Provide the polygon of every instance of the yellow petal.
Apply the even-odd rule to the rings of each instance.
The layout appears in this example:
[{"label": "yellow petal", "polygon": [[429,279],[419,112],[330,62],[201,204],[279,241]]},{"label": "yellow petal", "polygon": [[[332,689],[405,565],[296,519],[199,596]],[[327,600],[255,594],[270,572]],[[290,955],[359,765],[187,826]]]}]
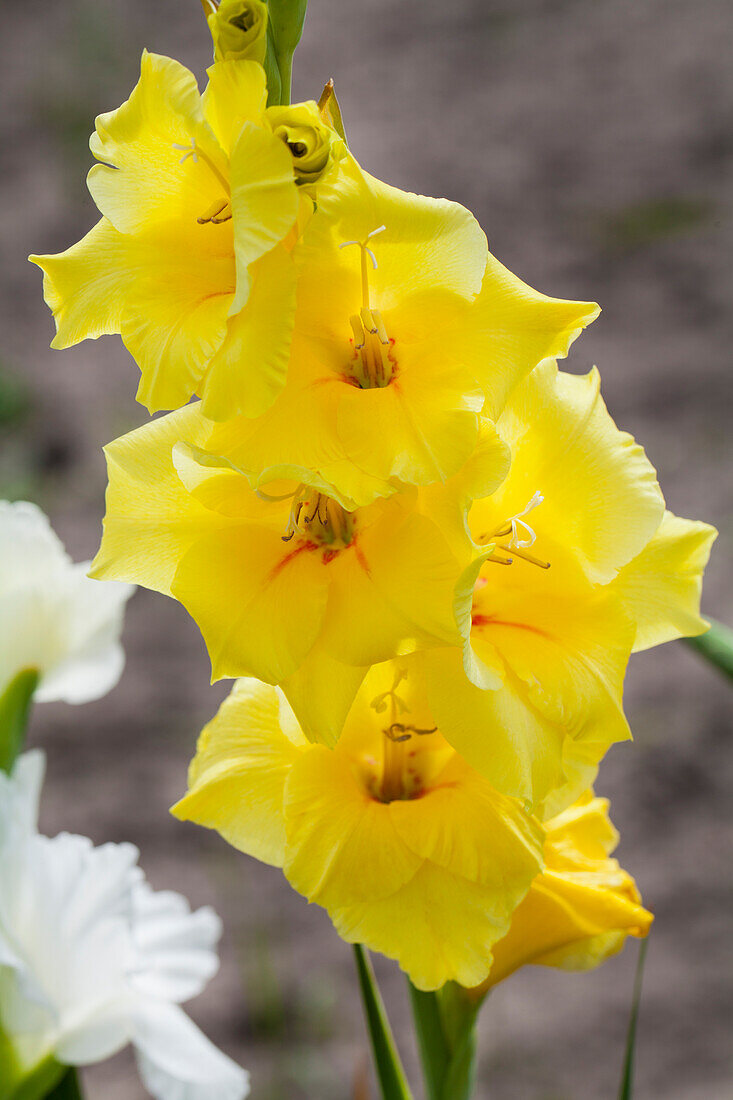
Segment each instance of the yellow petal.
[{"label": "yellow petal", "polygon": [[613,584],[614,592],[636,625],[635,651],[639,651],[676,638],[701,634],[710,626],[699,614],[702,577],[717,531],[705,523],[687,520],[666,512],[661,524],[655,535],[641,553],[622,569]]},{"label": "yellow petal", "polygon": [[398,891],[379,901],[366,901],[333,911],[331,917],[340,936],[348,942],[362,943],[396,961],[419,990],[438,990],[449,980],[470,987],[482,982],[492,966],[491,942],[502,936],[504,925],[492,923],[492,911],[496,902],[494,891],[465,879],[431,863],[425,863],[410,881]]},{"label": "yellow petal", "polygon": [[487,249],[485,235],[471,213],[459,204],[400,191],[367,174],[349,156],[343,163],[335,186],[318,190],[319,217],[312,219],[300,250],[304,276],[301,292],[306,315],[316,317],[323,312],[322,287],[328,286],[332,309],[342,322],[361,305],[361,262],[359,248],[338,248],[346,241],[361,241],[383,225],[386,229],[371,241],[379,265],[369,273],[374,302],[384,313],[416,294],[431,293],[442,288],[469,299],[479,292],[486,265]]},{"label": "yellow petal", "polygon": [[234,243],[237,267],[237,293],[231,307],[231,315],[235,315],[247,301],[252,281],[250,265],[285,239],[295,222],[298,211],[298,192],[293,176],[291,155],[285,144],[268,131],[246,121],[242,128],[231,155],[230,166]]},{"label": "yellow petal", "polygon": [[286,787],[287,853],[284,870],[290,883],[310,900],[331,909],[363,900],[372,903],[393,893],[413,876],[422,862],[400,838],[394,827],[389,805],[376,801],[359,780],[349,755],[315,745],[302,755],[291,770]]},{"label": "yellow petal", "polygon": [[645,936],[653,918],[641,905],[634,881],[608,854],[615,846],[617,835],[607,816],[608,805],[605,800],[593,798],[589,791],[575,806],[546,823],[545,870],[534,882],[529,893],[514,913],[509,933],[494,949],[494,964],[486,987],[494,985],[522,965],[537,964],[582,970],[594,967],[622,947],[627,935]]},{"label": "yellow petal", "polygon": [[645,546],[660,524],[665,507],[653,467],[632,437],[616,428],[600,395],[598,373],[594,370],[584,378],[558,372],[554,362],[542,363],[513,394],[499,421],[499,431],[512,450],[512,468],[506,481],[494,498],[478,503],[471,516],[472,529],[478,534],[521,512],[537,491],[545,498],[528,520],[538,536],[535,551],[553,562],[555,569],[555,546],[570,553],[591,581],[605,585]]},{"label": "yellow petal", "polygon": [[286,678],[296,670],[318,637],[325,612],[328,589],[328,572],[315,548],[303,543],[291,548],[278,533],[259,526],[239,526],[216,531],[195,541],[181,559],[171,587],[172,593],[187,609],[201,630],[211,659],[213,679],[250,675],[274,684]]},{"label": "yellow petal", "polygon": [[38,265],[44,272],[43,286],[44,298],[54,316],[57,332],[51,344],[52,348],[67,348],[85,339],[95,339],[102,335],[119,333],[124,309],[124,296],[120,291],[120,271],[128,242],[103,218],[76,244],[58,255],[30,256],[30,261]]},{"label": "yellow petal", "polygon": [[212,721],[207,724],[200,736],[195,757],[189,770],[188,793],[171,809],[174,816],[217,830],[234,847],[269,864],[281,867],[285,857],[285,822],[283,804],[285,782],[290,771],[306,744],[302,737],[295,744],[282,730],[280,724],[281,697],[275,689],[257,680],[239,680]]},{"label": "yellow petal", "polygon": [[278,245],[252,266],[252,289],[246,305],[237,313],[229,317],[225,337],[222,344],[212,358],[200,389],[205,415],[217,420],[230,419],[240,413],[248,417],[258,417],[269,408],[284,385],[287,373],[295,307],[295,270],[290,254]]},{"label": "yellow petal", "polygon": [[[421,488],[419,496],[421,510],[433,520],[447,539],[458,561],[470,563],[475,557],[475,548],[466,538],[466,518],[468,510],[474,499],[487,496],[495,492],[507,476],[510,466],[511,456],[507,446],[498,434],[495,425],[482,416],[479,420],[479,433],[475,447],[468,459],[454,475],[444,484],[434,484]],[[477,573],[469,580],[464,578],[470,600]]]},{"label": "yellow petal", "polygon": [[[497,419],[514,387],[544,358],[565,358],[571,344],[584,328],[598,316],[600,309],[595,303],[581,302],[550,298],[528,287],[489,253],[481,294],[469,312],[475,312],[480,316],[462,328],[464,339],[473,328],[480,328],[480,337],[465,353],[467,361],[476,365],[476,376],[481,382],[486,396],[485,413],[492,419]],[[456,351],[463,346],[457,334]]]},{"label": "yellow petal", "polygon": [[458,757],[454,755],[445,769],[421,798],[390,803],[390,810],[398,834],[417,855],[457,875],[491,888],[496,894],[494,923],[499,924],[506,920],[542,867],[543,830],[522,809],[518,801],[502,796]]},{"label": "yellow petal", "polygon": [[464,671],[459,649],[429,651],[421,655],[427,681],[431,709],[443,735],[466,760],[498,790],[533,803],[542,799],[549,791],[563,782],[562,759],[564,732],[561,726],[551,721],[532,705],[520,681],[507,672],[502,686],[495,690],[482,690],[470,682]]},{"label": "yellow petal", "polygon": [[337,742],[356,694],[367,670],[344,664],[326,652],[322,645],[317,643],[309,653],[295,673],[282,682],[281,687],[293,710],[302,729],[309,741],[333,747]]},{"label": "yellow petal", "polygon": [[[243,468],[255,471],[285,464],[301,465],[320,472],[323,479],[338,487],[341,496],[350,500],[352,509],[366,505],[394,491],[394,486],[367,473],[351,460],[337,431],[337,411],[342,391],[350,387],[338,373],[338,353],[330,342],[307,340],[295,329],[287,384],[268,410],[254,420],[237,420],[223,423],[214,434],[212,444]],[[241,367],[233,350],[232,370],[241,374]],[[270,349],[274,348],[276,317]],[[214,366],[227,352],[226,344]],[[257,298],[259,289],[256,285],[252,295]]]},{"label": "yellow petal", "polygon": [[124,309],[121,331],[123,341],[139,365],[142,374],[136,398],[152,412],[179,407],[187,402],[195,391],[227,333],[227,316],[235,289],[235,272],[230,229],[226,226],[199,225],[191,220],[175,225],[169,224],[149,232],[119,238],[128,243],[120,258],[118,272]]},{"label": "yellow petal", "polygon": [[[222,175],[226,173],[226,159],[203,117],[197,83],[192,73],[173,59],[146,52],[142,56],[140,80],[126,102],[116,110],[99,116],[90,143],[92,153],[101,163],[91,169],[88,178],[90,192],[100,210],[121,233],[134,233],[164,221],[194,221],[218,198],[227,196],[207,161]],[[181,164],[181,160],[194,141],[205,155],[190,156]]]},{"label": "yellow petal", "polygon": [[267,93],[265,71],[258,62],[245,60],[228,60],[217,62],[207,70],[208,84],[202,96],[203,113],[224,151],[230,155],[242,126],[246,121],[261,122],[266,105]]},{"label": "yellow petal", "polygon": [[183,485],[172,462],[172,448],[182,437],[200,445],[206,441],[210,425],[201,415],[199,405],[192,405],[153,421],[111,443],[105,448],[109,481],[106,497],[107,511],[102,542],[90,574],[101,579],[130,580],[169,595],[179,559],[206,530],[232,522],[223,517],[218,517],[193,498]]},{"label": "yellow petal", "polygon": [[426,645],[447,644],[457,637],[452,611],[453,591],[459,571],[457,563],[440,531],[428,518],[413,512],[403,499],[393,499],[373,506],[378,511],[376,520],[359,532],[353,544],[332,563],[331,591],[324,625],[323,644],[333,656],[349,664],[370,665]]},{"label": "yellow petal", "polygon": [[396,478],[409,484],[427,484],[448,479],[467,461],[475,445],[478,432],[478,416],[482,403],[481,391],[461,366],[439,361],[421,348],[407,347],[398,351],[400,358],[390,385],[365,390],[352,386],[342,386],[337,412],[337,429],[344,448],[354,463],[375,477],[385,480]]}]

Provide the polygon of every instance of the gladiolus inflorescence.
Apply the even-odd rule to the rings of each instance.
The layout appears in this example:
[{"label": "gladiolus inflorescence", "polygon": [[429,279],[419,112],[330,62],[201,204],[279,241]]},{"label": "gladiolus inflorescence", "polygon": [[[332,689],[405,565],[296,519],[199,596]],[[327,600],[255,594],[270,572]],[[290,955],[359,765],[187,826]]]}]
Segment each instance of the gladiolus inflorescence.
[{"label": "gladiolus inflorescence", "polygon": [[141,584],[180,600],[200,627],[216,678],[238,678],[233,692],[203,734],[177,814],[216,829],[238,849],[281,868],[296,890],[325,907],[340,935],[394,957],[421,991],[456,982],[480,995],[525,962],[588,969],[650,927],[632,879],[610,857],[616,834],[591,786],[607,748],[630,737],[621,695],[631,652],[707,629],[699,611],[701,579],[715,531],[667,512],[655,471],[639,444],[614,424],[600,395],[599,374],[566,374],[556,364],[599,311],[594,303],[551,298],[530,288],[493,258],[476,218],[457,203],[399,191],[364,172],[348,148],[331,82],[319,103],[282,104],[265,76],[281,24],[260,0],[204,0],[216,55],[202,96],[191,73],[169,58],[144,54],[140,81],[121,108],[97,119],[89,186],[103,218],[80,243],[58,256],[36,257],[57,326],[56,348],[117,331],[141,368],[139,399],[150,411],[171,410],[108,445],[107,515],[93,577]]}]

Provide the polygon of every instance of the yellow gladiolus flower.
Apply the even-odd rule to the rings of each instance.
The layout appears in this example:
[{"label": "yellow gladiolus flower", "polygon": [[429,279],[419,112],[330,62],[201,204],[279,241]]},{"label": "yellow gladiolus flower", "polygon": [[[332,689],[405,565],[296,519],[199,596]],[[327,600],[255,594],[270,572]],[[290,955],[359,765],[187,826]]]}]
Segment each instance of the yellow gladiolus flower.
[{"label": "yellow gladiolus flower", "polygon": [[[227,414],[259,415],[270,404],[285,382],[294,311],[296,274],[291,250],[314,205],[308,186],[346,151],[338,136],[324,125],[314,102],[268,112],[264,69],[254,61],[223,61],[211,66],[205,95],[200,96],[194,75],[173,59],[144,52],[139,83],[120,109],[98,117],[90,148],[99,162],[89,173],[88,186],[103,217],[85,238],[61,255],[30,257],[44,270],[44,293],[58,328],[52,347],[66,348],[84,339],[118,332],[142,371],[137,398],[152,412],[181,406],[198,392],[206,409],[222,407],[221,390],[226,394]],[[289,142],[288,118],[298,139]],[[301,168],[305,149],[309,165]]]},{"label": "yellow gladiolus flower", "polygon": [[530,890],[513,914],[509,933],[493,947],[494,960],[488,979],[474,991],[479,997],[523,965],[541,965],[576,971],[592,969],[622,949],[628,936],[645,937],[654,918],[642,905],[634,880],[610,855],[617,845],[618,835],[608,817],[608,802],[588,791],[571,807],[545,823],[544,870],[534,881]]},{"label": "yellow gladiolus flower", "polygon": [[210,0],[204,0],[204,8],[215,49],[214,60],[251,60],[264,63],[267,46],[267,35],[268,13],[267,4],[261,0],[223,0],[217,5]]},{"label": "yellow gladiolus flower", "polygon": [[361,688],[335,750],[308,743],[280,691],[252,680],[240,681],[201,736],[189,776],[189,792],[171,811],[177,816],[217,829],[234,847],[282,869],[293,888],[327,909],[339,934],[349,942],[361,942],[397,960],[419,989],[437,989],[450,979],[472,987],[485,979],[491,966],[491,946],[507,933],[513,912],[541,868],[543,836],[541,826],[524,812],[520,803],[497,792],[456,754],[437,731],[418,683],[398,661],[373,669]]},{"label": "yellow gladiolus flower", "polygon": [[654,469],[634,439],[616,428],[600,396],[598,372],[581,377],[560,373],[553,362],[545,362],[514,391],[496,427],[513,454],[510,474],[494,494],[475,503],[468,517],[475,540],[486,547],[485,555],[468,568],[459,588],[458,619],[465,642],[462,661],[460,650],[428,652],[422,657],[430,672],[430,701],[444,734],[466,759],[500,789],[538,805],[553,791],[551,806],[562,810],[591,782],[600,758],[611,743],[630,737],[622,706],[623,677],[631,650],[707,629],[699,614],[700,579],[716,532],[708,525],[681,520],[666,512]]},{"label": "yellow gladiolus flower", "polygon": [[[178,598],[197,622],[208,646],[215,678],[250,674],[276,684],[295,674],[316,644],[325,655],[351,666],[365,666],[426,645],[461,644],[453,613],[454,587],[472,552],[472,543],[457,522],[444,536],[440,523],[422,511],[418,490],[402,492],[360,508],[311,471],[295,466],[282,466],[256,477],[246,477],[232,455],[211,452],[218,427],[203,416],[198,403],[142,426],[106,447],[109,475],[104,537],[92,571],[99,578],[135,577],[140,584]],[[487,483],[492,468],[498,481],[506,470],[506,448],[487,444],[483,458],[466,476],[467,485],[449,490],[463,496],[465,510],[470,483]]]},{"label": "yellow gladiolus flower", "polygon": [[[546,355],[565,355],[572,340],[599,312],[594,304],[551,299],[530,289],[488,253],[485,236],[473,216],[458,204],[399,191],[367,175],[350,159],[340,172],[338,190],[326,185],[320,190],[318,215],[307,226],[298,251],[297,307],[287,384],[269,410],[258,420],[232,425],[246,466],[257,469],[290,461],[316,468],[337,486],[345,461],[369,478],[423,485],[448,479],[465,463],[476,443],[481,413],[495,420],[514,385]],[[223,420],[231,403],[223,393],[214,415]]]}]

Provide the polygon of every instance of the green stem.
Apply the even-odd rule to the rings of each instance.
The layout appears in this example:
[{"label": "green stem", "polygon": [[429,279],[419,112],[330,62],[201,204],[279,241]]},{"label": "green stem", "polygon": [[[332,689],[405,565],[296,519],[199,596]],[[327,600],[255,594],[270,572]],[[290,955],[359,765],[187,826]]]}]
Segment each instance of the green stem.
[{"label": "green stem", "polygon": [[428,1100],[441,1100],[446,1068],[450,1060],[450,1051],[444,1031],[438,1001],[435,994],[418,990],[408,981],[408,986]]},{"label": "green stem", "polygon": [[[301,36],[307,8],[307,0],[268,0],[268,49],[266,67],[268,71],[268,106],[279,105],[290,105],[291,98],[292,58]],[[277,79],[274,79],[273,60],[277,70]]]},{"label": "green stem", "polygon": [[413,1100],[404,1072],[369,958],[362,945],[356,944],[354,950],[358,977],[377,1075],[383,1100]]},{"label": "green stem", "polygon": [[469,1100],[473,1092],[475,1081],[476,1051],[476,1021],[482,1002],[470,997],[463,988],[453,983],[448,983],[437,993],[420,991],[409,982],[409,989],[427,1093],[428,1100]]},{"label": "green stem", "polygon": [[634,984],[631,1010],[627,1034],[624,1064],[618,1100],[632,1100],[633,1092],[634,1068],[636,1037],[645,960],[649,941],[647,937],[640,945]]},{"label": "green stem", "polygon": [[23,746],[33,695],[38,685],[39,675],[37,669],[29,668],[18,673],[0,697],[0,770],[10,773]]},{"label": "green stem", "polygon": [[729,678],[733,680],[733,630],[714,619],[710,619],[710,629],[705,633],[696,637],[684,639],[687,645],[716,667]]}]

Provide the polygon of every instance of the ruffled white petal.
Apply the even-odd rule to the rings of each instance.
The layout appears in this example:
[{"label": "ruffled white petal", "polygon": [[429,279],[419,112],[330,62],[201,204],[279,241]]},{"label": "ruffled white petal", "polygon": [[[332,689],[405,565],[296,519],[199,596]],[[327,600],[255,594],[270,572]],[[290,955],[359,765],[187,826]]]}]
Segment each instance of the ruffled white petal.
[{"label": "ruffled white petal", "polygon": [[0,692],[22,668],[36,668],[41,675],[35,698],[39,701],[61,700],[77,704],[101,697],[115,685],[122,671],[125,656],[119,643],[125,603],[135,589],[132,585],[94,581],[87,577],[88,563],[73,564],[41,510],[28,502],[9,503],[0,500],[0,620],[4,625],[0,640]]},{"label": "ruffled white petal", "polygon": [[134,916],[133,937],[138,957],[132,982],[136,990],[149,996],[180,1003],[198,995],[218,970],[219,962],[215,949],[221,934],[221,920],[209,906],[192,913],[186,899],[171,891],[154,892],[146,883],[140,883],[133,893]]},{"label": "ruffled white petal", "polygon": [[240,1100],[249,1095],[249,1075],[213,1045],[177,1005],[151,999],[141,1002],[136,1014],[133,1042],[142,1079],[155,1100]]}]

